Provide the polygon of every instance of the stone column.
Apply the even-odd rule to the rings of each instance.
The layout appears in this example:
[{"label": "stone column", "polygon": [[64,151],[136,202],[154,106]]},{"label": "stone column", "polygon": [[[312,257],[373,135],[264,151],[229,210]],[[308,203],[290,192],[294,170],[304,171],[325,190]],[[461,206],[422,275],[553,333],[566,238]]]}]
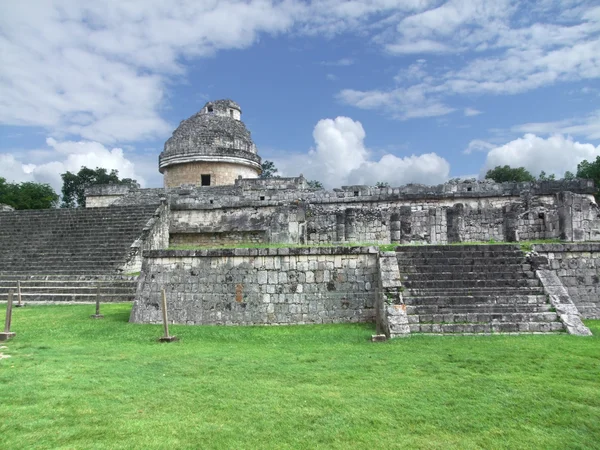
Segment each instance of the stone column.
[{"label": "stone column", "polygon": [[356,213],[355,209],[349,208],[345,210],[345,240],[348,242],[354,242],[356,239]]},{"label": "stone column", "polygon": [[507,242],[519,242],[518,221],[518,211],[514,205],[506,205],[504,208],[504,213],[503,228],[504,240]]},{"label": "stone column", "polygon": [[390,217],[390,243],[400,243],[402,235],[401,230],[401,221],[399,213],[392,213]]},{"label": "stone column", "polygon": [[464,224],[464,216],[465,208],[463,204],[459,203],[453,206],[447,210],[447,243],[463,242],[463,237],[462,239]]},{"label": "stone column", "polygon": [[411,222],[412,210],[410,206],[401,206],[400,209],[400,220],[401,242],[404,243],[409,243],[411,239],[412,231],[412,226]]},{"label": "stone column", "polygon": [[344,242],[346,238],[345,217],[344,211],[336,214],[336,240],[339,242]]},{"label": "stone column", "polygon": [[572,209],[573,201],[573,193],[569,192],[561,192],[557,194],[558,212],[559,234],[560,240],[573,241],[573,213]]}]

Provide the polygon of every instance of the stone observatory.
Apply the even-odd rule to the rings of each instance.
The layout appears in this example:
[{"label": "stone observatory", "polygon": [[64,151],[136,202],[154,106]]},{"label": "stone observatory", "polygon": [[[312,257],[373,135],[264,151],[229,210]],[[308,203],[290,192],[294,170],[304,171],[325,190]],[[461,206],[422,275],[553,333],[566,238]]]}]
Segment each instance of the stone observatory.
[{"label": "stone observatory", "polygon": [[166,188],[173,188],[185,185],[210,186],[233,185],[237,178],[258,178],[261,172],[261,159],[258,155],[256,147],[252,140],[250,132],[241,120],[241,108],[237,103],[228,99],[207,102],[199,112],[187,119],[182,121],[171,137],[165,143],[163,152],[159,156],[159,171],[164,174],[164,184]]}]

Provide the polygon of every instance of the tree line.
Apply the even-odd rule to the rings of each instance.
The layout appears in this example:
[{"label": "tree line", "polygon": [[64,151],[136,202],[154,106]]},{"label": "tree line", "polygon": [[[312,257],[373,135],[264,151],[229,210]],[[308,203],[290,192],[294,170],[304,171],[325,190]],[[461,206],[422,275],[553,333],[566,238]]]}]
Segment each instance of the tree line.
[{"label": "tree line", "polygon": [[113,169],[109,172],[104,168],[91,169],[83,167],[76,174],[69,171],[61,174],[63,184],[60,197],[49,184],[32,182],[12,183],[7,182],[5,178],[0,177],[0,204],[6,204],[18,210],[35,209],[45,209],[61,207],[66,208],[85,207],[85,188],[93,185],[110,184],[128,185],[134,187],[140,187],[135,179],[127,178],[119,178],[118,171]]}]

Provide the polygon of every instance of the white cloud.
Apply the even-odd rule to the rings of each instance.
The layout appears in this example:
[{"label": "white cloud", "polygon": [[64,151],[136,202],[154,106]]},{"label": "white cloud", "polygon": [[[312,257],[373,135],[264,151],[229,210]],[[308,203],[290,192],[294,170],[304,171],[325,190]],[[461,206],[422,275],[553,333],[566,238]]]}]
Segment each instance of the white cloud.
[{"label": "white cloud", "polygon": [[375,185],[377,181],[387,182],[394,187],[410,183],[437,184],[447,180],[450,169],[449,163],[443,158],[434,153],[401,157],[390,154],[386,154],[376,161],[364,142],[366,135],[361,123],[346,117],[338,117],[334,119],[324,119],[319,121],[314,129],[315,147],[306,154],[292,156],[286,159],[275,159],[276,165],[285,176],[297,176],[301,171],[307,179],[318,179],[328,188],[339,187],[343,185],[358,184]]},{"label": "white cloud", "polygon": [[[10,153],[0,154],[0,176],[11,182],[33,181],[50,184],[57,192],[61,192],[62,184],[61,174],[67,171],[78,172],[82,166],[94,169],[98,166],[109,170],[117,169],[121,178],[135,178],[143,187],[146,182],[136,169],[134,163],[127,158],[122,148],[114,148],[110,149],[97,142],[87,141],[58,141],[53,138],[48,138],[46,142],[49,148],[45,149],[27,152],[28,162],[23,162]],[[30,158],[38,155],[38,160]]]},{"label": "white cloud", "polygon": [[330,81],[334,81],[338,80],[338,78],[335,74],[329,73],[327,74],[326,75],[326,79]]},{"label": "white cloud", "polygon": [[464,115],[468,117],[482,114],[482,112],[476,109],[472,108],[468,107],[470,108],[465,108],[464,113]]},{"label": "white cloud", "polygon": [[[394,78],[398,86],[385,89],[356,90],[348,89],[341,91],[337,97],[343,102],[364,109],[378,109],[384,113],[392,112],[397,119],[404,120],[409,118],[448,114],[454,110],[450,102],[454,95],[512,95],[559,83],[600,79],[600,8],[591,8],[589,3],[574,5],[544,5],[531,9],[524,5],[506,0],[492,2],[485,0],[451,0],[435,8],[399,19],[395,32],[387,28],[374,39],[389,52],[406,54],[451,53],[464,53],[461,59],[454,59],[460,66],[453,68],[447,65],[432,66],[425,72],[425,66],[418,67],[419,76],[412,79],[402,73]],[[407,101],[406,96],[412,96],[421,100],[417,102]],[[409,66],[405,72],[410,73],[415,67]],[[570,8],[568,15],[562,14]]]},{"label": "white cloud", "polygon": [[465,154],[470,154],[476,152],[488,151],[496,147],[496,145],[479,139],[476,139],[469,142],[468,147],[462,152]]},{"label": "white cloud", "polygon": [[524,133],[545,134],[565,134],[575,136],[581,136],[591,140],[600,140],[600,109],[585,117],[575,118],[558,121],[549,122],[529,123],[516,126],[511,128],[512,131]]},{"label": "white cloud", "polygon": [[[214,54],[223,49],[243,49],[253,44],[264,34],[274,35],[291,31],[302,34],[322,34],[330,36],[346,31],[362,34],[370,30],[369,20],[400,12],[405,14],[426,8],[428,1],[414,0],[399,3],[395,0],[354,0],[342,2],[335,0],[306,1],[296,0],[175,0],[171,2],[160,0],[108,0],[101,2],[86,2],[74,0],[22,0],[4,8],[0,17],[0,53],[2,57],[0,68],[0,124],[40,126],[56,137],[73,135],[107,144],[166,136],[173,127],[161,117],[169,83],[185,74],[187,61]],[[330,62],[336,66],[349,66],[355,61],[347,57]]]},{"label": "white cloud", "polygon": [[363,109],[374,110],[384,113],[389,113],[391,116],[400,120],[405,120],[413,118],[432,117],[440,116],[448,114],[454,111],[455,109],[441,102],[437,96],[428,96],[420,85],[415,85],[405,89],[397,89],[388,92],[380,91],[369,91],[365,92],[349,89],[342,90],[337,97],[340,101]]},{"label": "white cloud", "polygon": [[340,67],[353,65],[355,63],[354,59],[350,58],[341,58],[341,59],[330,61],[323,61],[322,60],[321,65],[326,66],[342,66]]},{"label": "white cloud", "polygon": [[536,176],[543,170],[548,174],[554,174],[559,177],[563,176],[565,171],[576,172],[577,166],[582,160],[594,161],[600,154],[600,146],[575,141],[571,138],[559,134],[545,139],[532,134],[526,134],[521,138],[517,139],[489,151],[484,166],[481,171],[482,176],[490,169],[500,166],[508,165],[512,167],[524,167]]},{"label": "white cloud", "polygon": [[43,1],[25,0],[4,8],[0,20],[0,53],[4,62],[0,67],[0,124],[40,126],[57,135],[69,133],[105,143],[136,140],[166,135],[173,128],[159,115],[165,96],[165,83],[174,75],[184,73],[181,59],[212,54],[219,49],[244,48],[255,42],[260,33],[277,33],[286,30],[292,23],[292,18],[302,6],[291,2],[275,3],[264,0],[245,2],[233,0],[220,2],[187,0],[166,3],[160,0],[88,2],[65,0]]}]

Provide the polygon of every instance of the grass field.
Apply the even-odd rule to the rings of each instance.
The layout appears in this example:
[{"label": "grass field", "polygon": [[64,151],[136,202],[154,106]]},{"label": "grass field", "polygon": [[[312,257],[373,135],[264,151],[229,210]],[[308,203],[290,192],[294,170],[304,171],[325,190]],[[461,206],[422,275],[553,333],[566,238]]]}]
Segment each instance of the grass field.
[{"label": "grass field", "polygon": [[596,336],[587,338],[564,335],[536,336],[416,336],[384,343],[371,343],[372,324],[272,327],[171,327],[181,341],[168,344],[157,344],[161,326],[127,324],[131,304],[104,305],[105,320],[89,320],[94,306],[31,306],[15,310],[13,324],[17,338],[1,344],[0,353],[12,356],[0,360],[0,450],[46,448],[148,449],[203,448],[236,449],[273,448],[329,448],[518,449],[600,449],[600,321],[586,321]]}]

